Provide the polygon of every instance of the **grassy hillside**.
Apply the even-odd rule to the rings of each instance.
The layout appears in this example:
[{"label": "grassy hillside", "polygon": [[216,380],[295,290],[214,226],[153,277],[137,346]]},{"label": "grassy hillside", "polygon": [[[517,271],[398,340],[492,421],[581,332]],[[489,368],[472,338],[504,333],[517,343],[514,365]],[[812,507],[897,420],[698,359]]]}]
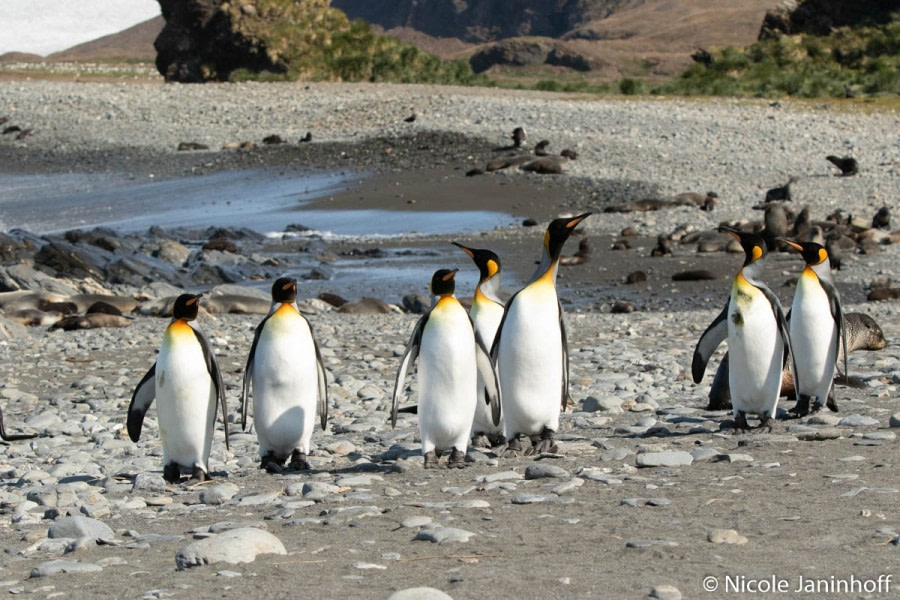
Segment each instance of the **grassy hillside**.
[{"label": "grassy hillside", "polygon": [[896,12],[887,24],[862,26],[846,26],[835,29],[828,35],[796,34],[760,41],[744,49],[727,47],[708,56],[704,62],[693,65],[680,76],[654,89],[656,93],[691,95],[720,95],[770,97],[789,96],[810,98],[815,97],[871,97],[900,95],[900,12]]},{"label": "grassy hillside", "polygon": [[230,80],[263,79],[292,79],[314,80],[468,84],[478,81],[468,64],[462,61],[446,62],[411,45],[392,38],[376,35],[368,24],[362,21],[349,21],[344,13],[328,7],[328,3],[312,0],[297,2],[290,0],[257,0],[254,11],[250,12],[237,3],[223,5],[222,9],[228,11],[232,25],[243,36],[265,50],[272,61],[287,65],[284,74],[260,73],[240,69],[230,74]]}]

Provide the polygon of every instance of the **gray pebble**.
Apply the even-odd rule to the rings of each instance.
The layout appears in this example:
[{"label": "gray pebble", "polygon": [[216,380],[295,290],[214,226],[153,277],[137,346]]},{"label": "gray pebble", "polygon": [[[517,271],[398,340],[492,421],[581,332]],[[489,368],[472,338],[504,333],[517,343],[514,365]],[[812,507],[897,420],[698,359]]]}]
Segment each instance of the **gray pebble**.
[{"label": "gray pebble", "polygon": [[223,504],[229,500],[239,492],[238,486],[232,483],[222,483],[204,489],[200,494],[199,498],[202,503],[208,505],[219,505]]},{"label": "gray pebble", "polygon": [[35,578],[50,576],[62,573],[75,573],[96,572],[104,570],[101,566],[91,563],[82,563],[77,561],[59,560],[54,560],[42,564],[31,570],[30,577]]},{"label": "gray pebble", "polygon": [[659,467],[657,466],[667,467],[688,466],[693,462],[693,458],[690,453],[683,451],[666,451],[662,452],[647,452],[641,453],[636,456],[636,466],[641,467]]},{"label": "gray pebble", "polygon": [[530,480],[546,478],[567,478],[571,477],[570,473],[563,468],[550,464],[540,463],[527,466],[525,472],[525,479]]},{"label": "gray pebble", "polygon": [[253,528],[241,528],[227,531],[218,535],[191,543],[177,552],[175,559],[178,570],[220,562],[224,562],[232,564],[253,562],[259,554],[276,554],[285,555],[286,551],[281,541],[272,534],[262,530]]},{"label": "gray pebble", "polygon": [[474,533],[461,529],[436,525],[426,525],[415,536],[414,540],[427,541],[440,544],[457,542],[462,543],[468,542],[470,538],[475,535]]},{"label": "gray pebble", "polygon": [[875,426],[879,424],[878,420],[874,418],[860,415],[850,415],[840,419],[838,426],[850,427]]},{"label": "gray pebble", "polygon": [[88,538],[94,541],[104,541],[113,540],[115,537],[113,530],[106,524],[100,521],[86,517],[75,516],[73,517],[65,517],[57,519],[50,527],[48,533],[48,538]]},{"label": "gray pebble", "polygon": [[682,600],[682,593],[675,586],[665,584],[654,586],[651,590],[649,596],[658,600]]},{"label": "gray pebble", "polygon": [[428,587],[419,587],[417,588],[409,588],[395,592],[389,596],[387,600],[453,600],[452,597],[437,589]]}]

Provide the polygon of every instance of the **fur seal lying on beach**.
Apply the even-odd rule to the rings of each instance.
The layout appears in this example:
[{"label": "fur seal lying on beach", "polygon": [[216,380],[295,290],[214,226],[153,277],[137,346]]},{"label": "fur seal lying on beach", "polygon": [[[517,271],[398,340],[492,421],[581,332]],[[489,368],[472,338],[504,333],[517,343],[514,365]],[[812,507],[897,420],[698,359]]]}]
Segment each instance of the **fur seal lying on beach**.
[{"label": "fur seal lying on beach", "polygon": [[111,327],[116,328],[129,327],[132,323],[132,319],[125,316],[102,313],[91,313],[84,315],[73,315],[67,316],[54,323],[49,329],[54,330],[60,329],[68,331]]},{"label": "fur seal lying on beach", "polygon": [[[860,350],[875,351],[883,349],[888,345],[882,330],[875,320],[863,313],[846,313],[845,318],[845,326],[847,330],[847,346],[849,352]],[[721,362],[717,371],[709,393],[707,410],[725,410],[731,408],[731,402],[729,386],[729,358],[727,352]],[[793,397],[795,393],[792,370],[786,369],[782,372],[781,396]],[[837,381],[843,382],[854,381],[844,374],[836,377]],[[839,364],[844,358],[841,351],[837,359]],[[835,405],[829,405],[829,408],[836,409]]]}]

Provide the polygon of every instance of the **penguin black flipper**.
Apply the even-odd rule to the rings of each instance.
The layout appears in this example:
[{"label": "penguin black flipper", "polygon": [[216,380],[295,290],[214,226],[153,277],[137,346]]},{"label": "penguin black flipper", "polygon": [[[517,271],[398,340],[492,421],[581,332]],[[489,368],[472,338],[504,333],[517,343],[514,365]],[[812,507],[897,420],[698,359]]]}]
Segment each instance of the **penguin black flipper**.
[{"label": "penguin black flipper", "polygon": [[397,375],[393,394],[391,418],[392,429],[396,426],[398,410],[398,406],[403,384],[408,369],[416,359],[419,353],[422,335],[424,328],[431,313],[430,309],[427,313],[420,318],[416,325],[408,343]]},{"label": "penguin black flipper", "polygon": [[569,393],[569,356],[567,339],[567,335],[562,308],[558,301],[559,324],[561,335],[562,357],[562,369],[561,406],[561,410],[565,411],[570,400]]},{"label": "penguin black flipper", "polygon": [[478,371],[481,375],[485,385],[485,400],[491,406],[492,420],[495,425],[499,425],[501,414],[501,394],[499,380],[492,358],[479,333],[475,330],[476,354],[476,366]]},{"label": "penguin black flipper", "polygon": [[202,349],[208,372],[213,382],[222,414],[226,449],[230,449],[228,437],[229,436],[227,418],[227,410],[225,396],[225,387],[223,379],[210,344],[204,334],[192,326],[192,329]]},{"label": "penguin black flipper", "polygon": [[[828,298],[831,310],[831,313],[838,331],[839,339],[839,343],[843,345],[843,350],[844,376],[849,377],[847,356],[849,352],[848,348],[846,327],[839,293],[833,284],[824,278],[820,278],[819,281]],[[834,395],[834,385],[831,386],[829,397],[826,402],[827,407],[834,412],[838,412],[838,407]]]},{"label": "penguin black flipper", "polygon": [[712,322],[700,337],[694,351],[692,363],[692,375],[694,383],[699,383],[702,381],[709,359],[721,343],[727,338],[728,334],[727,318],[730,301],[730,296],[724,308]]},{"label": "penguin black flipper", "polygon": [[262,331],[268,319],[272,315],[270,314],[263,319],[256,328],[253,340],[244,371],[241,399],[241,423],[242,431],[246,431],[246,426],[248,411],[249,399],[249,395],[251,387],[251,373],[257,345]]},{"label": "penguin black flipper", "polygon": [[782,368],[784,368],[790,358],[791,366],[794,377],[794,381],[795,389],[799,389],[798,376],[798,370],[795,362],[790,340],[788,323],[780,303],[776,295],[767,287],[761,284],[755,284],[759,290],[763,293],[771,305],[778,329],[780,335],[782,339],[783,345]]},{"label": "penguin black flipper", "polygon": [[134,391],[129,406],[127,417],[127,429],[131,440],[135,443],[139,441],[143,422],[145,415],[155,398],[156,391],[155,386],[155,375],[156,363],[154,363],[139,382]]},{"label": "penguin black flipper", "polygon": [[325,368],[318,344],[315,337],[312,327],[307,321],[313,342],[316,359],[318,389],[317,396],[317,407],[322,429],[326,431],[328,416],[328,402],[327,379]]},{"label": "penguin black flipper", "polygon": [[504,307],[504,311],[496,332],[494,338],[490,351],[490,355],[495,364],[498,357],[499,347],[499,343],[507,316],[511,307],[517,296],[522,291],[520,290],[516,292],[509,298]]}]

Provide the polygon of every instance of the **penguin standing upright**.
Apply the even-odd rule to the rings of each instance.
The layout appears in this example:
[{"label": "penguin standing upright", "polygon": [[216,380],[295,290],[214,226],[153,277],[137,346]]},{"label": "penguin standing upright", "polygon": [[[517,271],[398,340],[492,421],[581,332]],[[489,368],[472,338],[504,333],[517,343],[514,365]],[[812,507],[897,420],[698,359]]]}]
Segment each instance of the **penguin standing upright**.
[{"label": "penguin standing upright", "polygon": [[[844,374],[847,375],[847,337],[840,297],[833,283],[829,255],[825,247],[813,242],[798,243],[782,239],[787,244],[800,252],[807,263],[798,281],[790,313],[789,326],[795,365],[797,403],[788,413],[798,417],[820,410],[827,403],[832,410],[838,410],[833,398],[828,402],[829,395],[833,395],[833,378],[839,354],[844,354]],[[840,352],[841,343],[844,351]]]},{"label": "penguin standing upright", "polygon": [[197,317],[201,295],[182,294],[175,301],[172,319],[165,332],[156,362],[147,372],[136,387],[128,411],[127,428],[131,441],[139,441],[144,417],[152,402],[156,398],[159,428],[163,449],[163,477],[172,484],[180,481],[181,467],[192,468],[192,479],[203,481],[208,479],[208,461],[213,437],[218,400],[222,411],[226,448],[228,448],[228,429],[223,380],[212,349],[206,337],[190,323]]},{"label": "penguin standing upright", "polygon": [[454,295],[456,270],[440,269],[433,274],[430,291],[437,297],[437,302],[417,323],[402,359],[394,389],[392,411],[392,427],[396,425],[398,405],[407,370],[418,357],[418,418],[425,468],[436,468],[442,451],[452,448],[449,467],[465,467],[465,456],[477,402],[477,372],[481,373],[485,384],[487,399],[491,404],[495,423],[499,421],[500,393],[496,374],[487,349],[474,329],[469,316]]},{"label": "penguin standing upright", "polygon": [[776,296],[758,278],[766,252],[766,242],[756,234],[740,232],[721,226],[720,231],[728,232],[739,240],[745,252],[745,263],[734,278],[730,295],[726,306],[702,335],[695,349],[692,365],[692,373],[695,383],[701,382],[709,357],[727,336],[730,359],[729,378],[735,434],[750,431],[745,414],[754,413],[760,416],[760,429],[772,430],[771,419],[775,416],[782,378],[782,371],[791,351],[789,332],[782,308]]},{"label": "penguin standing upright", "polygon": [[310,324],[297,308],[297,281],[289,278],[279,278],[272,286],[272,305],[268,314],[257,327],[245,368],[242,392],[242,428],[246,430],[249,396],[252,383],[255,427],[259,444],[260,468],[276,471],[290,458],[290,468],[297,470],[311,468],[307,460],[317,407],[322,428],[327,424],[327,390],[325,370]]},{"label": "penguin standing upright", "polygon": [[531,282],[509,299],[492,347],[503,393],[504,434],[508,441],[506,455],[516,456],[523,450],[519,436],[540,436],[540,440],[526,451],[527,454],[558,451],[553,437],[559,426],[560,411],[568,402],[568,349],[562,309],[557,296],[556,283],[560,255],[565,242],[576,228],[591,212],[574,217],[555,219],[549,225],[544,237],[542,260]]},{"label": "penguin standing upright", "polygon": [[[480,277],[474,293],[470,314],[475,329],[488,349],[492,346],[495,335],[503,316],[504,305],[497,295],[500,287],[501,265],[499,257],[491,250],[470,248],[456,242],[452,242],[471,257],[479,269]],[[478,379],[478,400],[472,425],[473,447],[488,447],[505,443],[502,423],[494,424],[489,405],[485,400],[484,378],[479,374]]]}]

